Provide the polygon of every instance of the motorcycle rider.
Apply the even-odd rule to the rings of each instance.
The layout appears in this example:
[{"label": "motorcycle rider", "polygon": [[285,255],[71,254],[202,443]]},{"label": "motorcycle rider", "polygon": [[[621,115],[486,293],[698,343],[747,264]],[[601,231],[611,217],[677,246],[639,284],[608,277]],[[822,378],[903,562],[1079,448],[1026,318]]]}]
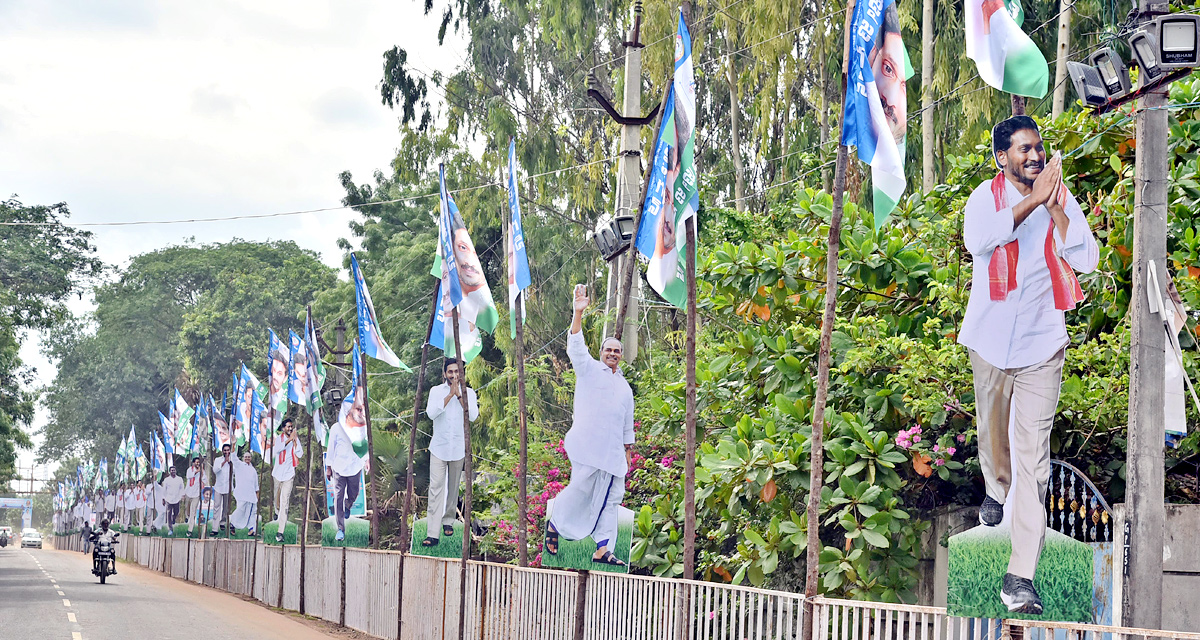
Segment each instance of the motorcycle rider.
[{"label": "motorcycle rider", "polygon": [[[109,529],[109,521],[105,519],[100,522],[100,527],[92,532],[91,539],[95,544],[93,548],[93,560],[94,572],[100,544],[102,541],[110,545],[114,545],[119,534],[115,531]],[[115,561],[112,568],[113,575],[117,574]]]}]

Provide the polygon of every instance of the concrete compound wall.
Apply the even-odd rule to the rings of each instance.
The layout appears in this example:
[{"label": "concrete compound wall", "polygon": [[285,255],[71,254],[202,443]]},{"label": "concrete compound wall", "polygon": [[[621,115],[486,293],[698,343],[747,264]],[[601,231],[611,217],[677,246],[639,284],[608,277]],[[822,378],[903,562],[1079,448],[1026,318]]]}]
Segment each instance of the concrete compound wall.
[{"label": "concrete compound wall", "polygon": [[[1200,629],[1200,505],[1177,505],[1167,504],[1166,511],[1163,550],[1162,618],[1161,630],[1194,631]],[[1124,523],[1126,515],[1126,504],[1116,504],[1114,510],[1118,526],[1114,528],[1115,561],[1118,576],[1123,576]],[[1116,602],[1124,602],[1131,592],[1131,585],[1119,578],[1116,588]],[[1120,624],[1119,618],[1113,623]]]}]

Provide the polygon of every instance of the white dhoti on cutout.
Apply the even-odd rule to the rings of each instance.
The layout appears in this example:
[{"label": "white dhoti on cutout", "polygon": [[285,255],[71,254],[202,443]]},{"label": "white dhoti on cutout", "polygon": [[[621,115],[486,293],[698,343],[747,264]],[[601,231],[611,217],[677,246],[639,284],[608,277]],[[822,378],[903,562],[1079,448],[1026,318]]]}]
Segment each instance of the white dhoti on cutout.
[{"label": "white dhoti on cutout", "polygon": [[553,499],[550,517],[550,522],[559,535],[568,540],[581,540],[589,536],[597,545],[608,546],[615,544],[618,528],[618,509],[625,493],[625,477],[617,476],[597,468],[575,464],[572,468],[572,475],[568,486]]}]

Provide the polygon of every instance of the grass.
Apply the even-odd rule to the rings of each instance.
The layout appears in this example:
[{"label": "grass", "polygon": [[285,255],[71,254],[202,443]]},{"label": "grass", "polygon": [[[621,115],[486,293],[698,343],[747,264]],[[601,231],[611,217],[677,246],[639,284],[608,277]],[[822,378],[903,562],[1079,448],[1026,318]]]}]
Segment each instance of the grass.
[{"label": "grass", "polygon": [[[627,573],[629,568],[593,562],[592,558],[596,550],[595,542],[590,537],[575,541],[566,540],[560,536],[558,553],[553,555],[544,549],[541,555],[541,563],[544,568],[564,568],[619,573]],[[618,524],[618,533],[615,545],[610,545],[609,549],[619,559],[628,564],[631,551],[633,524],[632,517],[621,519]],[[625,515],[625,509],[620,512]]]},{"label": "grass", "polygon": [[[266,544],[273,545],[281,544],[276,541],[276,534],[278,530],[278,524],[274,521],[266,523],[263,527],[263,539]],[[298,532],[299,528],[297,524],[289,521],[286,524],[283,532],[284,536],[283,544],[291,544],[293,545],[298,543]]]},{"label": "grass", "polygon": [[336,529],[336,522],[334,517],[328,517],[322,523],[322,547],[339,547],[368,548],[370,544],[370,521],[355,517],[347,518],[345,522],[345,539],[339,542],[335,540]]},{"label": "grass", "polygon": [[438,545],[431,547],[425,547],[420,544],[427,536],[427,523],[424,518],[414,523],[410,548],[412,554],[432,557],[458,559],[462,558],[463,530],[463,524],[458,521],[453,522],[454,534],[448,537],[442,536]]},{"label": "grass", "polygon": [[1011,552],[1011,543],[1007,527],[992,528],[979,526],[949,538],[948,613],[954,616],[992,618],[1012,618],[1090,623],[1093,619],[1092,607],[1093,593],[1093,553],[1090,546],[1049,529],[1034,578],[1034,585],[1043,603],[1043,615],[1010,613],[1000,600],[1000,590]]}]

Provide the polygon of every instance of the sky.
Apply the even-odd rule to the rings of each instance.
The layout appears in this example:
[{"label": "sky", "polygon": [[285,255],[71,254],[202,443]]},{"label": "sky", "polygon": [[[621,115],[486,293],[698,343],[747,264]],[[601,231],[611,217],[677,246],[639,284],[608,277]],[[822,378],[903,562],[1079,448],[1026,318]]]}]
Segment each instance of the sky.
[{"label": "sky", "polygon": [[[377,86],[382,75],[383,52],[398,44],[409,52],[409,62],[424,72],[453,70],[466,54],[464,41],[449,33],[444,46],[437,45],[438,18],[423,16],[423,0],[333,2],[312,0],[182,3],[145,0],[0,0],[0,196],[16,195],[25,205],[67,202],[73,223],[168,220],[282,212],[338,206],[344,194],[336,175],[349,169],[358,183],[369,182],[374,169],[386,169],[399,144],[398,116],[381,104]],[[327,265],[342,266],[336,239],[348,236],[347,222],[356,214],[343,210],[261,220],[90,228],[101,260],[123,266],[134,255],[180,243],[249,240],[291,240],[318,253]],[[23,345],[22,360],[36,368],[39,385],[54,378],[54,365],[41,356],[36,333]],[[89,294],[71,304],[77,314],[91,309]],[[26,475],[34,453],[25,451],[19,459]],[[46,421],[45,412],[39,406],[35,429]]]}]

